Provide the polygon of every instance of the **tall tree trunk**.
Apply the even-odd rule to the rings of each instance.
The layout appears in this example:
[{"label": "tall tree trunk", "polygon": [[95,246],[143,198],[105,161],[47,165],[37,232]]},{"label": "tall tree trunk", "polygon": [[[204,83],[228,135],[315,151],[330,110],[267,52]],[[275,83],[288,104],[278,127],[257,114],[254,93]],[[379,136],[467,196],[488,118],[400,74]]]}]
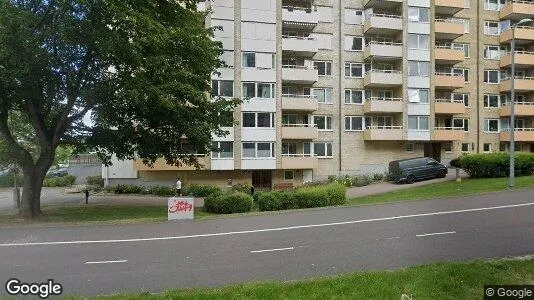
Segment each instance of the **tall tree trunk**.
[{"label": "tall tree trunk", "polygon": [[42,153],[36,164],[30,164],[23,168],[23,188],[21,200],[20,213],[21,217],[27,220],[30,220],[42,215],[40,199],[44,180],[47,172],[53,163],[54,156],[53,152],[47,151]]}]

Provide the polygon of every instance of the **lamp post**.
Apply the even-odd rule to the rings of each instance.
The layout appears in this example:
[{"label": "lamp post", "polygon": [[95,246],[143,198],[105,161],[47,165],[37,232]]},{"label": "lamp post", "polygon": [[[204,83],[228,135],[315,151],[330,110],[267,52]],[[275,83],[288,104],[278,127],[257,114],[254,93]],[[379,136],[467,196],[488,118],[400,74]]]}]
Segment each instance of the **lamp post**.
[{"label": "lamp post", "polygon": [[509,181],[509,187],[514,187],[515,183],[515,42],[515,31],[516,27],[529,22],[531,22],[534,20],[526,18],[528,19],[523,19],[518,22],[511,27],[512,32],[511,51],[511,56],[512,60],[511,65],[511,99],[510,106],[511,104],[510,130],[510,165],[509,170],[510,174]]}]

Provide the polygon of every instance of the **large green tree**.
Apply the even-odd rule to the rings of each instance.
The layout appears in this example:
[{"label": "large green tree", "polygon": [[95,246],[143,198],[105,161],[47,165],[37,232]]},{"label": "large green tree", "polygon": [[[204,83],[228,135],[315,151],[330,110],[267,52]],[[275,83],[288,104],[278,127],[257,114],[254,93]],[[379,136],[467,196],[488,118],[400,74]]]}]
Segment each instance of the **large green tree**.
[{"label": "large green tree", "polygon": [[[187,147],[207,151],[211,150],[211,133],[225,134],[219,130],[220,124],[227,124],[229,115],[220,113],[230,110],[237,104],[236,100],[210,100],[210,75],[220,66],[221,44],[212,40],[213,31],[204,27],[204,15],[195,10],[196,1],[154,0],[0,0],[0,159],[16,163],[22,170],[24,178],[21,213],[24,218],[33,218],[41,214],[40,195],[45,174],[54,161],[56,149],[60,146],[72,146],[77,152],[94,148],[107,163],[112,152],[120,159],[143,158],[148,164],[163,156],[169,163],[178,165],[182,163],[198,165],[194,156],[184,149],[183,140],[187,138]],[[10,125],[10,119],[19,118],[30,127],[30,134],[22,138]],[[85,124],[82,120],[89,113],[93,124]],[[33,140],[30,147],[26,140]]]}]

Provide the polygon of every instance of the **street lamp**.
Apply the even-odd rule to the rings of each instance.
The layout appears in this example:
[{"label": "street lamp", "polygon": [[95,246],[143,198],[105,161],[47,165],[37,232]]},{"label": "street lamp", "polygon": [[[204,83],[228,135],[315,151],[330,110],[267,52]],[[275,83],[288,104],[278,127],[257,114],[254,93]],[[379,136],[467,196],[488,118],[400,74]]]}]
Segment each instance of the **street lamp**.
[{"label": "street lamp", "polygon": [[510,101],[511,108],[510,127],[509,125],[510,131],[510,170],[509,187],[513,187],[515,184],[515,28],[523,24],[528,23],[534,20],[526,18],[521,20],[517,23],[511,26],[512,33],[511,52],[512,59],[511,68],[511,103]]}]

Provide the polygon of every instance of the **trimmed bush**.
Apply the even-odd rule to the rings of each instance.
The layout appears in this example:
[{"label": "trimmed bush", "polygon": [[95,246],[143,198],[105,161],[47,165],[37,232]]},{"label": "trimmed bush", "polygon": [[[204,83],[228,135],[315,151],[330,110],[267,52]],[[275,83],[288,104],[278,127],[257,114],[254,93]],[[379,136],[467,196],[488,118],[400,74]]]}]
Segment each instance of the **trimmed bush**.
[{"label": "trimmed bush", "polygon": [[90,176],[86,177],[86,181],[87,185],[96,187],[100,187],[100,188],[104,186],[104,179],[100,176],[102,175],[97,175],[93,176]]},{"label": "trimmed bush", "polygon": [[232,191],[240,192],[245,193],[246,193],[250,194],[251,190],[252,187],[250,185],[241,183],[239,183],[232,186]]},{"label": "trimmed bush", "polygon": [[182,194],[187,195],[192,195],[195,197],[205,197],[211,195],[211,194],[220,192],[222,190],[218,187],[213,185],[203,185],[194,184],[190,185],[185,187],[185,188],[182,192]]},{"label": "trimmed bush", "polygon": [[220,214],[227,214],[238,213],[251,212],[253,205],[253,198],[249,195],[244,193],[238,192],[233,192],[229,193],[214,193],[205,197],[204,210],[208,212]]},{"label": "trimmed bush", "polygon": [[381,173],[375,173],[373,176],[373,180],[376,181],[380,181],[384,180],[384,177],[385,175]]},{"label": "trimmed bush", "polygon": [[461,168],[461,162],[460,164],[461,158],[462,157],[457,157],[459,158],[455,158],[450,161],[450,166],[456,168]]},{"label": "trimmed bush", "polygon": [[341,205],[346,203],[345,187],[339,183],[332,183],[332,184],[316,186],[304,187],[293,190],[269,192],[260,193],[257,197],[257,201],[259,210],[264,211],[284,210],[289,209],[319,207]]},{"label": "trimmed bush", "polygon": [[174,196],[175,194],[175,189],[172,187],[165,186],[161,186],[155,185],[157,186],[152,186],[147,189],[147,194],[149,194],[159,196]]},{"label": "trimmed bush", "polygon": [[76,177],[72,175],[65,175],[67,176],[57,177],[48,177],[44,179],[43,186],[46,187],[64,187],[71,186],[75,183],[76,179]]},{"label": "trimmed bush", "polygon": [[[463,170],[473,178],[492,178],[509,176],[509,155],[505,153],[495,153],[493,154],[472,154],[461,157],[460,161],[460,165]],[[526,176],[534,174],[534,154],[526,153],[517,153],[515,159],[515,176]]]}]

